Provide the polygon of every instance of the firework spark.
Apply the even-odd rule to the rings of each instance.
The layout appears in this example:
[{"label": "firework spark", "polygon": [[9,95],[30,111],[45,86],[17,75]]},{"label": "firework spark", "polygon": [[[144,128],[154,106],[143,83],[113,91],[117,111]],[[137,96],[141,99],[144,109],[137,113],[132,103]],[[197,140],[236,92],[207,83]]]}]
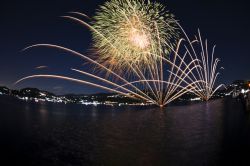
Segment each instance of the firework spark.
[{"label": "firework spark", "polygon": [[35,67],[35,69],[45,69],[49,67],[47,66],[39,66]]}]

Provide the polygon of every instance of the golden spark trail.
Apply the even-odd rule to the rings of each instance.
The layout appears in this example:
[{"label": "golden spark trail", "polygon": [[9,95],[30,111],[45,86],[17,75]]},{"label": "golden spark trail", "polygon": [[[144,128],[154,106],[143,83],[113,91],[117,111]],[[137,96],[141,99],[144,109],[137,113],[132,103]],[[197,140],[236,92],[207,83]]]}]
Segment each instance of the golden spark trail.
[{"label": "golden spark trail", "polygon": [[[32,76],[28,76],[21,79],[15,82],[15,84],[17,84],[25,80],[33,78],[56,78],[60,79],[67,80],[80,83],[92,86],[106,90],[111,91],[109,92],[114,92],[128,97],[132,97],[133,98],[132,96],[127,93],[122,92],[108,87],[97,84],[90,82],[86,81],[73,78],[64,76],[56,75],[30,75]],[[136,96],[147,101],[148,99],[145,98],[141,96],[138,95]]]}]

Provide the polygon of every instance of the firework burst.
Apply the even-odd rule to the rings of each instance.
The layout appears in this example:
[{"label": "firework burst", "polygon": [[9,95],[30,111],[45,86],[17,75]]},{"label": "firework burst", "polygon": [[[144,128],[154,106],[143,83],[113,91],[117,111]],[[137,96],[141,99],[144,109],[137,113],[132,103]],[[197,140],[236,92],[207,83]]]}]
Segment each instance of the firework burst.
[{"label": "firework burst", "polygon": [[[161,61],[160,55],[167,56],[172,50],[168,47],[175,45],[179,35],[178,34],[176,21],[173,15],[166,10],[164,6],[160,3],[142,0],[110,0],[100,7],[96,14],[91,22],[92,28],[96,30],[92,31],[93,37],[93,47],[97,50],[99,57],[96,59],[102,62],[108,61],[110,62],[115,62],[115,68],[127,67],[128,64],[141,66],[150,65],[156,61]],[[102,32],[101,36],[99,32]],[[110,64],[112,67],[112,63],[108,63]]]},{"label": "firework burst", "polygon": [[196,68],[191,74],[195,77],[195,80],[200,80],[199,82],[195,83],[193,91],[199,97],[203,100],[208,101],[214,95],[217,90],[223,87],[225,88],[225,85],[223,84],[216,86],[216,80],[217,80],[220,73],[218,72],[217,71],[218,63],[220,62],[219,58],[215,58],[214,56],[216,45],[213,46],[211,53],[209,51],[208,41],[206,38],[203,42],[201,34],[199,29],[198,32],[198,36],[199,37],[195,36],[195,39],[191,41],[191,40],[179,23],[178,25],[182,31],[185,37],[185,42],[183,45],[185,52],[185,56],[188,55],[192,59],[197,59],[201,60],[196,64],[200,66],[200,68]]},{"label": "firework burst", "polygon": [[214,94],[218,89],[226,86],[223,84],[219,84],[221,85],[216,86],[216,81],[220,73],[218,72],[217,71],[218,63],[220,62],[219,58],[214,58],[215,49],[216,45],[214,45],[210,57],[208,45],[208,41],[207,40],[203,41],[201,36],[200,31],[198,31],[199,39],[198,37],[197,41],[201,49],[201,54],[200,52],[202,70],[197,70],[198,74],[200,80],[204,80],[202,84],[198,84],[197,86],[199,89],[200,93],[198,96],[202,99],[206,101],[208,101]]}]

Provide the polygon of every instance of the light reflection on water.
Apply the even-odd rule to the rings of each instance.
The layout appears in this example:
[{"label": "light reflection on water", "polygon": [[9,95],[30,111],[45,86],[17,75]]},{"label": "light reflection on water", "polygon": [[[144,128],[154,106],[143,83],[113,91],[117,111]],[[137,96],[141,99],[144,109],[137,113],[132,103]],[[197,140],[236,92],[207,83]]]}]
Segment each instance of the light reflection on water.
[{"label": "light reflection on water", "polygon": [[[248,115],[243,109],[241,103],[230,99],[222,100],[216,100],[205,103],[201,103],[184,106],[171,106],[160,111],[158,108],[136,107],[89,107],[78,105],[50,104],[44,104],[29,103],[8,99],[0,98],[1,111],[0,122],[3,123],[1,130],[4,136],[1,142],[4,143],[3,148],[7,153],[5,159],[11,162],[13,158],[21,163],[36,165],[113,165],[142,165],[146,166],[155,165],[190,165],[194,166],[205,165],[212,165],[233,164],[240,165],[239,162],[249,164],[248,157],[250,142],[249,127],[250,123]],[[15,102],[14,106],[10,101]]]}]

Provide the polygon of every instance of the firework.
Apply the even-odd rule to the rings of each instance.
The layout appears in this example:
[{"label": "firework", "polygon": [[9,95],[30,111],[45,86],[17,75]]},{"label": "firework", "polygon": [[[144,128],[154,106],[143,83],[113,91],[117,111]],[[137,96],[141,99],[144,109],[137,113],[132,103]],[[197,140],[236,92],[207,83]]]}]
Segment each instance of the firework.
[{"label": "firework", "polygon": [[100,7],[96,14],[91,22],[92,27],[95,31],[92,31],[93,37],[93,47],[98,51],[98,60],[101,62],[109,61],[110,65],[114,64],[116,69],[122,67],[127,68],[127,63],[141,66],[150,65],[156,61],[161,61],[160,55],[166,56],[172,51],[167,44],[173,47],[178,39],[178,33],[176,21],[173,15],[166,10],[164,6],[160,3],[142,0],[110,0]]},{"label": "firework", "polygon": [[[208,55],[204,50],[199,59],[193,46],[193,41],[191,42],[182,27],[178,24],[173,15],[168,12],[163,5],[154,2],[141,0],[110,0],[100,7],[95,16],[91,18],[84,14],[79,12],[69,12],[73,15],[63,17],[77,22],[87,27],[91,30],[93,37],[93,47],[97,52],[98,57],[90,57],[68,48],[62,46],[50,44],[35,44],[23,50],[26,50],[35,47],[46,47],[59,49],[77,56],[105,72],[110,77],[104,77],[100,73],[83,71],[79,69],[70,69],[73,71],[87,76],[103,82],[106,85],[100,85],[89,81],[58,75],[34,75],[23,78],[16,82],[17,83],[28,79],[41,77],[63,79],[89,85],[120,94],[130,97],[139,98],[143,100],[160,106],[164,106],[186,93],[191,92],[199,96],[210,98],[215,91],[212,89],[217,76],[215,73],[218,61],[212,59],[210,69]],[[180,52],[184,39],[178,39],[179,35],[179,28],[182,30],[191,49],[184,45],[186,50],[183,54]],[[90,23],[79,18],[77,16],[86,18]]]},{"label": "firework", "polygon": [[[192,71],[201,66],[195,64],[199,61],[195,59],[188,63],[185,62],[185,57],[182,57],[177,54],[178,51],[174,51],[175,55],[167,59],[162,57],[164,64],[172,67],[168,70],[169,74],[169,77],[167,81],[159,78],[160,73],[157,72],[162,71],[158,69],[153,71],[148,75],[143,75],[143,71],[138,68],[131,70],[135,73],[136,77],[132,82],[131,80],[121,76],[114,71],[106,67],[102,64],[82,54],[71,49],[56,45],[48,44],[37,44],[28,47],[23,50],[30,49],[36,47],[46,47],[59,49],[67,52],[77,56],[92,64],[96,65],[116,78],[116,81],[109,80],[108,78],[104,78],[95,74],[82,71],[78,69],[70,69],[76,72],[83,74],[101,81],[109,85],[106,86],[100,85],[95,83],[87,81],[64,76],[56,75],[33,75],[25,77],[17,81],[16,84],[27,79],[36,78],[54,78],[67,80],[93,86],[99,88],[131,97],[135,97],[152,103],[160,106],[164,106],[176,99],[187,92],[192,92],[192,90],[195,90],[195,84],[201,82],[200,80],[195,81],[189,76]],[[156,73],[158,77],[154,78],[152,72]],[[175,74],[178,70],[179,75]],[[175,62],[178,59],[180,63]]]},{"label": "firework", "polygon": [[200,68],[196,68],[196,70],[192,72],[192,76],[197,80],[202,80],[194,85],[195,86],[194,90],[195,94],[203,100],[207,101],[213,96],[216,91],[222,87],[226,87],[224,86],[226,85],[222,84],[215,86],[216,81],[220,73],[218,72],[217,71],[218,63],[220,62],[219,58],[214,58],[214,56],[216,45],[213,46],[211,54],[209,54],[209,50],[207,38],[204,43],[200,32],[198,29],[198,37],[195,36],[195,40],[191,41],[189,37],[179,23],[178,25],[184,34],[186,41],[187,42],[183,45],[185,49],[185,54],[188,54],[191,58],[192,59],[200,59],[199,63]]}]

